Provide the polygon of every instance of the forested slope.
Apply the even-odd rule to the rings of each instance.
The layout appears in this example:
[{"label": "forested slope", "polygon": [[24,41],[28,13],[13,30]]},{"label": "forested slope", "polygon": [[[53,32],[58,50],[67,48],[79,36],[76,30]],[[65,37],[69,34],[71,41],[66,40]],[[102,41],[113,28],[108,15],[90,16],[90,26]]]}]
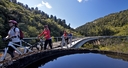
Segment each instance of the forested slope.
[{"label": "forested slope", "polygon": [[89,22],[75,29],[78,31],[82,34],[86,36],[108,36],[113,35],[120,36],[124,36],[128,35],[128,9],[126,10],[124,10],[116,13],[112,13],[108,15],[95,20],[91,22]]}]

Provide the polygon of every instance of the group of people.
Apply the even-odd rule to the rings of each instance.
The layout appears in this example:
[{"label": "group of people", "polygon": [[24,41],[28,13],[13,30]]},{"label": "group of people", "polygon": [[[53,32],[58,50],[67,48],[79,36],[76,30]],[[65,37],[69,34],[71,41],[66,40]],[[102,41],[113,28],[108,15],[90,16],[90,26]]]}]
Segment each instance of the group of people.
[{"label": "group of people", "polygon": [[63,46],[67,46],[65,47],[69,48],[68,44],[70,43],[70,47],[72,44],[72,33],[70,31],[69,33],[65,31],[64,32],[61,38],[62,38],[61,44],[61,48],[63,48]]},{"label": "group of people", "polygon": [[64,34],[63,35],[65,40],[67,44],[69,44],[69,40],[70,42],[72,38],[72,33],[71,32],[69,33],[65,31],[64,30]]},{"label": "group of people", "polygon": [[[3,40],[7,40],[10,39],[11,41],[12,42],[16,44],[19,44],[20,46],[21,40],[19,37],[20,35],[20,29],[16,26],[18,25],[17,21],[13,20],[9,20],[8,22],[10,27],[10,31],[9,29],[8,34],[4,39],[3,37]],[[47,25],[44,25],[44,29],[42,33],[37,36],[39,39],[43,34],[45,39],[44,49],[45,51],[48,43],[50,47],[52,50],[52,40],[50,35],[50,31]],[[18,47],[15,45],[12,46],[11,44],[8,44],[8,52],[11,56],[13,59],[14,55],[14,52],[15,50],[13,46]]]},{"label": "group of people", "polygon": [[[21,39],[19,38],[20,32],[19,28],[16,26],[18,25],[17,21],[13,20],[9,20],[8,22],[10,27],[10,31],[9,29],[8,34],[3,40],[11,39],[11,42],[15,43],[20,45]],[[52,45],[52,40],[50,35],[50,31],[48,27],[48,25],[44,25],[44,31],[43,29],[42,33],[41,33],[37,36],[40,40],[40,38],[43,34],[45,39],[44,50],[46,50],[47,46],[48,43],[51,49],[53,48]],[[15,49],[9,44],[8,45],[9,49],[8,50],[9,55],[10,54],[12,58],[14,57],[14,53]],[[63,35],[65,39],[67,42],[68,44],[69,42],[68,43],[69,36],[73,36],[72,35],[71,33],[68,34],[65,30]],[[13,45],[16,47],[18,46]],[[15,28],[15,32],[14,30]]]}]

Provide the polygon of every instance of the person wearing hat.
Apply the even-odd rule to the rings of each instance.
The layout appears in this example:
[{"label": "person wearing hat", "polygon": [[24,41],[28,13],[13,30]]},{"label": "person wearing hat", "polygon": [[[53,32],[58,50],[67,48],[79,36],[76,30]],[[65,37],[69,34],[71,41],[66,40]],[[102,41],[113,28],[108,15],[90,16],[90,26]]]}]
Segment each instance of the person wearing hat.
[{"label": "person wearing hat", "polygon": [[48,27],[48,25],[44,25],[44,29],[42,33],[38,35],[38,38],[40,38],[43,34],[45,39],[44,49],[45,51],[48,43],[50,47],[52,50],[52,40],[50,35],[50,31]]},{"label": "person wearing hat", "polygon": [[[12,42],[16,44],[19,44],[20,46],[20,41],[21,41],[19,37],[18,37],[20,33],[19,32],[19,28],[17,28],[18,23],[14,20],[10,20],[8,21],[10,28],[9,32],[8,30],[8,35],[3,39],[6,40],[10,39],[10,42]],[[14,56],[14,52],[15,50],[13,46],[10,45],[12,44],[8,44],[9,49],[8,50],[9,55],[10,54],[13,59]],[[15,28],[15,32],[14,30]],[[15,45],[14,44],[14,46],[15,46]]]}]

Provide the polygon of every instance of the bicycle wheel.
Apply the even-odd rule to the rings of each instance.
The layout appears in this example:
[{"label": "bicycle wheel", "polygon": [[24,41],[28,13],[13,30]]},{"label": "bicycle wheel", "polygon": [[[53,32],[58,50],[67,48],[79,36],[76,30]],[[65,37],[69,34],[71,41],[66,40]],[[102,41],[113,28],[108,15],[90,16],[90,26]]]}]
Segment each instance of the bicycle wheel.
[{"label": "bicycle wheel", "polygon": [[[38,43],[33,44],[35,45],[29,46],[29,49],[33,50],[31,51],[39,50]],[[35,48],[36,48],[36,49],[35,50]]]},{"label": "bicycle wheel", "polygon": [[4,50],[0,50],[0,61],[9,60],[11,60],[12,59],[10,54],[8,53],[6,53],[8,52]]},{"label": "bicycle wheel", "polygon": [[44,48],[44,44],[41,43],[40,46],[41,50],[45,49]]},{"label": "bicycle wheel", "polygon": [[0,68],[6,68],[7,65],[12,64],[11,58],[12,59],[10,54],[8,53],[4,50],[0,50]]}]

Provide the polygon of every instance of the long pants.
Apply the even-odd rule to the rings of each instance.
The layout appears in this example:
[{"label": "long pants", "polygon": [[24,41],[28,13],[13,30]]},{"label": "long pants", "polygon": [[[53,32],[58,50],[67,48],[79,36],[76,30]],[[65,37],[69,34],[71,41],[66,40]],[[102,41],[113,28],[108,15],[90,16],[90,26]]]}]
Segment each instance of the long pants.
[{"label": "long pants", "polygon": [[[13,58],[14,57],[14,53],[15,49],[13,47],[9,46],[7,47],[9,47],[8,52],[11,56]],[[20,42],[19,42],[14,43],[20,45]],[[13,45],[16,47],[19,47],[15,45]]]},{"label": "long pants", "polygon": [[44,47],[44,49],[45,51],[48,43],[49,45],[52,50],[52,40],[50,39],[46,39],[45,42]]},{"label": "long pants", "polygon": [[67,44],[69,44],[68,39],[67,37],[65,40]]}]

